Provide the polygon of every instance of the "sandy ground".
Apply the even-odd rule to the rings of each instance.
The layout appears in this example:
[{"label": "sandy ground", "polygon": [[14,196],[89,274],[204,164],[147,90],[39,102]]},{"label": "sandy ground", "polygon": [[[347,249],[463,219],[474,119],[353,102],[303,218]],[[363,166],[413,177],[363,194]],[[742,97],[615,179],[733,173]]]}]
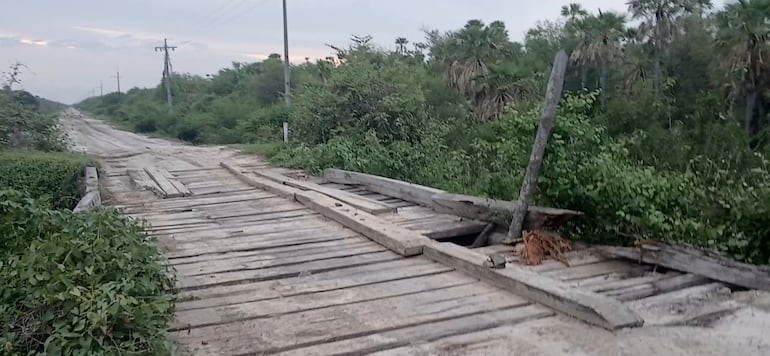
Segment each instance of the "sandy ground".
[{"label": "sandy ground", "polygon": [[[749,355],[770,356],[770,294],[752,291],[731,293],[723,290],[716,294],[671,297],[671,301],[660,298],[653,303],[637,303],[634,307],[647,321],[647,326],[613,333],[586,325],[570,318],[559,316],[484,331],[467,337],[467,342],[459,342],[457,337],[388,351],[381,354],[432,355],[569,355],[687,356],[729,355],[740,356]],[[84,116],[72,108],[62,113],[61,122],[70,138],[74,150],[97,156],[116,168],[137,168],[154,165],[170,170],[178,170],[199,167],[216,167],[220,161],[227,159],[237,162],[261,161],[261,158],[245,156],[230,148],[211,146],[191,146],[117,130],[98,120]],[[718,305],[729,305],[730,312],[691,324],[677,325],[676,321],[686,312]]]}]

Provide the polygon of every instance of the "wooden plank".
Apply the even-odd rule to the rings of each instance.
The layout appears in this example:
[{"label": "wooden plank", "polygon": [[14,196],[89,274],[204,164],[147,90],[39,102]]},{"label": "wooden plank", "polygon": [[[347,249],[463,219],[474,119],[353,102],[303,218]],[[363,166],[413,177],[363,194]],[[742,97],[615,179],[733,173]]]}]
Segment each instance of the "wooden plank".
[{"label": "wooden plank", "polygon": [[308,191],[295,194],[296,199],[301,203],[329,218],[355,231],[403,256],[412,256],[421,254],[423,246],[431,241],[428,237],[385,221],[373,215],[357,209],[321,194],[313,191]]},{"label": "wooden plank", "polygon": [[253,186],[270,191],[280,196],[295,200],[326,217],[335,221],[355,231],[403,256],[412,256],[421,254],[423,244],[431,242],[429,238],[409,230],[387,222],[373,215],[315,191],[304,191],[283,185],[270,180],[243,173],[243,170],[237,167],[222,161],[221,165],[238,177],[244,182]]},{"label": "wooden plank", "polygon": [[266,171],[253,171],[254,174],[274,181],[286,185],[299,189],[315,191],[346,203],[354,207],[375,215],[390,212],[396,212],[396,208],[383,203],[372,200],[359,195],[340,190],[322,186],[314,183],[302,181],[290,178],[274,172]]},{"label": "wooden plank", "polygon": [[184,197],[190,196],[192,194],[190,190],[176,177],[166,170],[161,168],[156,168],[182,195]]},{"label": "wooden plank", "polygon": [[76,213],[89,211],[97,208],[101,206],[101,200],[100,193],[97,189],[97,191],[88,192],[81,198],[76,206],[72,211]]},{"label": "wooden plank", "polygon": [[603,294],[621,301],[627,301],[644,298],[659,294],[672,292],[677,290],[696,286],[708,283],[708,279],[704,277],[691,274],[685,274],[646,283],[632,287],[628,287],[623,289],[617,289],[603,293]]},{"label": "wooden plank", "polygon": [[163,197],[164,192],[162,190],[157,184],[144,170],[140,170],[128,169],[126,172],[130,179],[133,184],[139,188],[147,190],[151,192],[160,197]]},{"label": "wooden plank", "polygon": [[710,319],[715,316],[724,315],[743,306],[732,298],[730,290],[723,283],[711,283],[692,287],[629,302],[628,305],[642,315],[648,325],[683,325],[696,324],[705,319]]},{"label": "wooden plank", "polygon": [[[514,208],[508,233],[508,239],[517,239],[521,238],[525,220],[529,206],[535,194],[548,140],[554,125],[557,108],[562,96],[563,85],[568,63],[568,57],[565,51],[561,50],[556,53],[547,87],[542,117],[540,121],[520,191],[518,200],[519,204]],[[496,244],[501,241],[491,241]]]},{"label": "wooden plank", "polygon": [[213,244],[212,246],[204,248],[198,248],[190,250],[178,250],[170,251],[166,254],[169,259],[200,256],[210,254],[220,254],[232,252],[243,252],[261,250],[275,247],[300,245],[317,242],[357,238],[361,236],[352,231],[347,234],[334,234],[317,236],[303,237],[298,237],[290,239],[253,241],[246,242],[224,246]]},{"label": "wooden plank", "polygon": [[[432,330],[447,330],[447,324],[462,328],[474,328],[494,320],[497,324],[503,322],[494,315],[506,315],[501,319],[508,319],[514,311],[519,318],[522,310],[527,317],[550,315],[550,311],[538,306],[533,306],[522,299],[507,295],[481,283],[475,283],[456,287],[438,289],[396,297],[349,304],[297,313],[292,313],[213,326],[180,331],[177,335],[182,344],[191,343],[197,347],[189,352],[204,354],[271,354],[296,350],[297,354],[303,355],[314,354],[313,350],[335,340],[345,340],[399,330],[398,337],[377,338],[381,340],[400,340],[407,343],[420,338]],[[336,349],[356,350],[363,345],[370,346],[370,341],[356,347]],[[339,354],[330,349],[315,354]],[[445,322],[440,328],[424,324]],[[363,354],[366,352],[351,352],[351,354]],[[205,344],[199,341],[209,339]]]},{"label": "wooden plank", "polygon": [[181,290],[188,289],[194,289],[209,288],[216,286],[278,279],[295,277],[304,273],[311,273],[342,268],[351,266],[369,264],[384,261],[398,259],[398,256],[389,251],[379,252],[367,253],[350,256],[308,262],[303,264],[283,266],[272,268],[263,268],[251,270],[239,270],[228,272],[208,274],[185,278],[177,281],[176,288]]},{"label": "wooden plank", "polygon": [[640,275],[652,269],[650,266],[634,264],[623,260],[611,260],[602,262],[588,264],[584,265],[549,271],[542,274],[553,279],[563,281],[571,281],[610,274],[611,273],[623,273],[627,275]]},{"label": "wooden plank", "polygon": [[445,192],[438,189],[383,177],[361,173],[335,169],[325,169],[323,173],[324,178],[334,183],[347,184],[355,184],[364,186],[371,191],[405,200],[414,202],[428,206],[432,205],[432,199],[433,195]]},{"label": "wooden plank", "polygon": [[540,275],[536,273],[514,265],[510,265],[503,269],[491,269],[484,266],[487,257],[473,251],[451,243],[434,243],[424,246],[423,252],[425,256],[443,264],[451,266],[533,301],[543,304],[556,310],[594,325],[610,330],[616,330],[621,328],[641,326],[644,320],[631,310],[617,301],[598,294],[571,288],[566,284]]},{"label": "wooden plank", "polygon": [[[550,317],[555,314],[550,310],[538,305],[528,305],[519,307],[503,308],[499,310],[470,314],[447,320],[442,320],[400,328],[395,328],[374,334],[320,344],[292,350],[281,354],[285,356],[324,355],[370,355],[376,352],[413,345],[419,345],[432,341],[452,336],[484,331],[506,325],[517,325],[530,321]],[[399,355],[453,355],[467,355],[455,349],[445,349],[437,353],[395,353]],[[487,353],[483,355],[514,355],[505,351]]]},{"label": "wooden plank", "polygon": [[[242,302],[300,294],[307,294],[396,279],[405,278],[409,276],[427,275],[447,272],[453,269],[430,260],[422,258],[413,258],[409,259],[398,259],[358,266],[351,266],[339,269],[311,274],[306,274],[292,278],[248,283],[204,289],[185,291],[179,291],[177,296],[186,302],[177,304],[177,309],[192,309],[220,305],[236,304]],[[266,296],[262,294],[269,291]]]},{"label": "wooden plank", "polygon": [[661,266],[672,269],[699,275],[718,281],[742,287],[770,291],[770,268],[745,264],[724,257],[715,252],[654,242],[643,243],[639,248],[604,246],[598,250],[612,257],[621,257]]},{"label": "wooden plank", "polygon": [[244,183],[254,187],[259,188],[287,199],[294,200],[294,195],[302,190],[280,184],[273,181],[264,179],[257,177],[253,174],[247,174],[244,169],[226,162],[220,162],[220,165],[237,177],[240,180]]},{"label": "wooden plank", "polygon": [[274,258],[265,258],[259,255],[246,257],[222,259],[217,261],[207,261],[202,263],[179,265],[174,265],[178,276],[190,276],[194,277],[219,273],[226,273],[236,270],[254,270],[301,264],[327,259],[348,257],[362,254],[386,251],[385,248],[370,241],[362,240],[360,244],[350,245],[343,249],[330,249],[326,248],[322,250],[313,252],[307,251],[302,251],[298,253],[293,251]]},{"label": "wooden plank", "polygon": [[158,168],[154,167],[145,167],[144,170],[149,176],[160,188],[163,193],[162,197],[166,198],[181,197],[184,195],[177,190],[175,186],[165,178]]},{"label": "wooden plank", "polygon": [[456,272],[445,273],[371,284],[308,294],[296,294],[292,296],[282,296],[274,298],[204,309],[199,309],[177,312],[170,326],[171,330],[177,330],[189,327],[196,327],[216,325],[237,321],[267,317],[278,314],[294,313],[316,309],[338,306],[353,303],[361,303],[381,299],[399,297],[430,290],[442,289],[472,284],[474,281]]},{"label": "wooden plank", "polygon": [[[521,203],[517,201],[505,201],[472,196],[444,193],[440,193],[433,196],[431,206],[437,211],[477,220],[492,222],[505,227],[509,226],[510,217]],[[584,215],[579,211],[533,206],[529,206],[524,221],[524,230],[536,230],[544,227],[557,228],[572,219]]]}]

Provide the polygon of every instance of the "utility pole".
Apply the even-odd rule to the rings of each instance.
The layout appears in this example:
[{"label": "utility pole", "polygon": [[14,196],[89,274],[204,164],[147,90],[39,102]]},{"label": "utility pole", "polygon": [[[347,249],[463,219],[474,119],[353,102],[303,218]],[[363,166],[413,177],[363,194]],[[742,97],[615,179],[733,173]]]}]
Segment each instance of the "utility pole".
[{"label": "utility pole", "polygon": [[120,74],[119,69],[116,73],[116,76],[112,76],[112,78],[116,78],[117,82],[117,91],[120,95],[121,91],[120,84]]},{"label": "utility pole", "polygon": [[100,82],[100,96],[101,96],[105,95],[103,93],[103,84],[104,83]]},{"label": "utility pole", "polygon": [[[287,0],[283,0],[283,19],[284,41],[284,77],[285,91],[284,95],[287,108],[288,110],[291,106],[290,91],[290,63],[289,59],[288,36],[287,11]],[[283,134],[284,142],[287,143],[288,141],[288,122],[283,122]]]},{"label": "utility pole", "polygon": [[167,104],[170,110],[172,110],[172,105],[171,84],[171,65],[170,58],[168,50],[170,49],[173,51],[178,47],[174,46],[168,46],[167,39],[164,39],[164,46],[155,47],[155,52],[164,52],[164,67],[163,76],[165,80],[165,83],[167,95]]}]

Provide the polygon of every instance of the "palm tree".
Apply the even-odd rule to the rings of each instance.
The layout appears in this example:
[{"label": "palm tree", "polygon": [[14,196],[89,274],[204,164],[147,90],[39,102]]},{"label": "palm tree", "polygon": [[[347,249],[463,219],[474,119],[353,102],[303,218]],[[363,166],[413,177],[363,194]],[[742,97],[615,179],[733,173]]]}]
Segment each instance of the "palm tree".
[{"label": "palm tree", "polygon": [[[561,11],[562,17],[566,18],[565,30],[577,39],[578,43],[576,47],[586,46],[589,40],[585,25],[585,20],[588,16],[588,12],[579,3],[570,3],[572,4],[562,6]],[[578,62],[573,56],[573,60],[580,68],[580,82],[581,88],[585,90],[587,87],[588,63]]]},{"label": "palm tree", "polygon": [[620,14],[613,12],[602,12],[600,9],[598,15],[588,17],[583,21],[585,30],[587,34],[586,39],[580,46],[573,51],[572,55],[573,61],[581,63],[592,64],[598,67],[600,75],[600,86],[601,90],[600,101],[602,109],[606,108],[607,96],[609,89],[609,81],[608,79],[610,67],[622,54],[623,49],[621,40],[626,32],[625,25],[625,15]]},{"label": "palm tree", "polygon": [[[476,117],[481,120],[487,120],[500,114],[501,110],[489,110],[490,105],[500,109],[500,105],[492,105],[491,100],[506,96],[494,95],[489,92],[497,89],[484,82],[486,76],[490,73],[490,67],[511,60],[514,52],[514,44],[509,40],[508,33],[503,22],[497,21],[486,25],[478,20],[470,20],[461,30],[450,33],[443,37],[434,39],[435,54],[440,54],[447,57],[439,59],[447,64],[448,79],[451,85],[474,102]],[[496,78],[495,82],[500,82]]]},{"label": "palm tree", "polygon": [[642,19],[643,21],[639,26],[639,31],[640,35],[647,37],[652,45],[654,53],[654,84],[656,92],[660,90],[660,86],[662,74],[661,65],[661,57],[666,50],[676,30],[676,19],[684,13],[688,13],[705,8],[711,8],[711,0],[629,0],[627,4],[633,19]]},{"label": "palm tree", "polygon": [[397,39],[396,37],[395,43],[397,46],[397,53],[401,54],[405,54],[406,52],[406,46],[409,42],[406,38],[402,37],[398,37]]},{"label": "palm tree", "polygon": [[746,97],[744,125],[747,134],[750,139],[755,137],[760,131],[765,114],[763,92],[770,87],[770,68],[765,60],[770,54],[770,0],[738,0],[737,2],[726,5],[723,11],[717,14],[718,31],[717,36],[717,43],[724,53],[722,64],[729,73],[737,75],[733,95],[742,92]]}]

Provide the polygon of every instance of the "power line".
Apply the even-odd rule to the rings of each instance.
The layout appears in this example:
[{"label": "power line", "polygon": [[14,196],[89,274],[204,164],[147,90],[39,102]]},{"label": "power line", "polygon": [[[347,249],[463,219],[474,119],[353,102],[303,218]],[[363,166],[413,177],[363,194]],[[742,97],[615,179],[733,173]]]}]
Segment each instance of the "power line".
[{"label": "power line", "polygon": [[171,80],[172,68],[169,53],[169,49],[173,51],[178,47],[174,46],[168,46],[167,39],[164,39],[164,44],[161,46],[155,47],[155,52],[164,52],[164,66],[163,77],[165,81],[167,96],[167,105],[171,111],[173,107],[172,103],[171,84],[172,86]]},{"label": "power line", "polygon": [[268,0],[262,0],[254,3],[250,6],[240,11],[235,12],[232,16],[216,22],[207,28],[210,30],[227,24],[249,13],[258,7],[266,3]]},{"label": "power line", "polygon": [[201,30],[209,29],[221,23],[223,18],[231,17],[234,14],[239,14],[238,9],[242,6],[247,3],[245,0],[239,1],[231,1],[226,5],[222,7],[211,16],[208,21],[205,21],[201,27]]}]

